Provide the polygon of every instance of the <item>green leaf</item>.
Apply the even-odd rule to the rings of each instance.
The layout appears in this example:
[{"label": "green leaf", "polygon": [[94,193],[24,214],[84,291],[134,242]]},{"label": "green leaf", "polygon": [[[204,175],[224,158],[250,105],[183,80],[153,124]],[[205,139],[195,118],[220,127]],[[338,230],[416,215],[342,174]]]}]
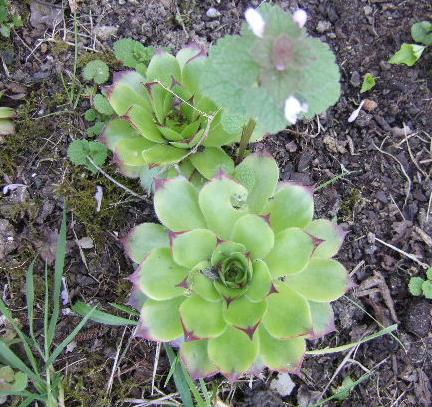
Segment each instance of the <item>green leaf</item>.
[{"label": "green leaf", "polygon": [[267,307],[266,301],[256,302],[252,302],[245,296],[241,296],[228,304],[224,311],[224,317],[226,322],[235,327],[245,329],[253,329],[260,321],[266,311]]},{"label": "green leaf", "polygon": [[210,359],[226,377],[236,378],[242,373],[247,371],[254,363],[258,354],[258,341],[250,339],[246,333],[234,327],[228,327],[225,332],[221,335],[208,341],[208,354]]},{"label": "green leaf", "polygon": [[91,121],[91,122],[96,120],[98,116],[98,115],[95,109],[89,109],[85,112],[84,117],[86,121]]},{"label": "green leaf", "polygon": [[[95,309],[92,313],[89,318],[91,320],[105,325],[116,326],[132,326],[137,325],[137,321],[117,316]],[[72,306],[72,310],[76,313],[82,316],[85,316],[94,308],[81,301],[79,301]]]},{"label": "green leaf", "polygon": [[142,308],[139,327],[137,329],[137,335],[150,340],[167,342],[177,339],[183,335],[183,329],[180,319],[179,308],[185,300],[185,296],[181,296],[165,301],[161,301],[147,300]]},{"label": "green leaf", "polygon": [[429,267],[427,271],[426,272],[427,279],[432,281],[432,267]]},{"label": "green leaf", "polygon": [[0,136],[12,135],[15,134],[15,127],[14,122],[8,119],[0,119]]},{"label": "green leaf", "polygon": [[114,159],[116,163],[123,166],[132,167],[141,167],[147,164],[143,156],[146,150],[150,149],[155,144],[151,142],[143,137],[132,137],[130,138],[126,138],[117,142],[114,149]]},{"label": "green leaf", "polygon": [[309,304],[304,297],[292,289],[291,284],[279,283],[274,283],[277,292],[272,294],[267,297],[268,308],[263,320],[263,324],[267,331],[274,337],[280,339],[287,339],[308,334],[312,328],[312,319]]},{"label": "green leaf", "polygon": [[147,165],[155,164],[160,165],[167,165],[177,163],[183,159],[187,155],[188,151],[183,149],[163,144],[158,144],[142,152],[142,156]]},{"label": "green leaf", "polygon": [[251,280],[247,291],[245,295],[250,300],[254,302],[259,302],[263,300],[269,293],[271,288],[271,283],[272,279],[269,271],[267,266],[265,262],[261,260],[255,260],[253,263],[253,275]]},{"label": "green leaf", "polygon": [[93,137],[101,135],[104,129],[106,123],[99,121],[92,126],[87,129],[87,134],[89,137]]},{"label": "green leaf", "polygon": [[226,328],[226,323],[223,317],[223,308],[224,304],[222,301],[216,302],[210,302],[203,299],[197,295],[191,295],[180,305],[180,314],[183,325],[187,334],[200,339],[204,339],[216,337],[222,334]]},{"label": "green leaf", "polygon": [[423,294],[426,299],[432,299],[432,281],[428,280],[423,282],[422,287]]},{"label": "green leaf", "polygon": [[311,335],[311,339],[319,338],[334,330],[334,317],[333,310],[331,304],[327,303],[321,303],[317,302],[309,301],[312,319],[313,331]]},{"label": "green leaf", "polygon": [[421,56],[426,46],[423,46],[415,44],[409,44],[405,43],[401,46],[400,50],[395,53],[389,61],[389,63],[394,64],[404,64],[408,66],[413,66],[418,60]]},{"label": "green leaf", "polygon": [[126,237],[123,242],[127,255],[136,263],[141,263],[152,250],[156,248],[168,248],[170,245],[167,229],[161,225],[153,223],[143,223],[133,228]]},{"label": "green leaf", "polygon": [[427,46],[431,46],[432,44],[432,23],[428,21],[421,21],[423,22],[418,22],[414,24],[411,28],[411,34],[414,41],[421,43]]},{"label": "green leaf", "polygon": [[4,107],[0,107],[0,119],[4,119],[13,118],[16,116],[16,112],[15,109],[8,107],[2,106]]},{"label": "green leaf", "polygon": [[214,233],[207,229],[196,229],[191,231],[173,235],[171,239],[171,248],[174,261],[181,266],[189,268],[192,268],[204,260],[210,260],[212,253],[215,248],[217,243],[217,239]]},{"label": "green leaf", "polygon": [[169,248],[157,248],[152,250],[136,271],[138,285],[145,295],[152,299],[159,301],[167,300],[184,295],[184,289],[178,285],[184,280],[188,273],[188,270],[177,265],[173,260],[171,256],[171,252]]},{"label": "green leaf", "polygon": [[300,366],[303,360],[304,354],[306,347],[305,339],[301,338],[285,339],[278,339],[269,334],[262,324],[259,329],[260,355],[262,357],[264,364],[272,370],[284,372],[289,371],[296,371]]},{"label": "green leaf", "polygon": [[123,140],[132,138],[136,138],[140,137],[134,128],[126,120],[118,119],[114,119],[109,122],[104,129],[103,133],[99,140],[105,144],[109,149],[113,151],[118,143]]},{"label": "green leaf", "polygon": [[183,362],[194,379],[207,377],[217,373],[217,369],[215,365],[210,360],[208,354],[208,340],[194,340],[196,341],[184,342],[181,346],[180,351],[180,355]]},{"label": "green leaf", "polygon": [[176,58],[172,55],[166,52],[160,52],[162,53],[155,54],[151,60],[148,66],[146,75],[148,81],[159,81],[163,83],[167,87],[171,87],[173,80],[174,79],[179,82],[181,81],[181,73],[179,64]]},{"label": "green leaf", "polygon": [[109,69],[108,64],[98,59],[88,62],[84,68],[82,73],[85,80],[89,81],[93,80],[97,84],[103,84],[108,80],[109,76]]},{"label": "green leaf", "polygon": [[425,281],[425,280],[420,277],[411,277],[409,281],[408,288],[411,295],[416,296],[421,296],[423,292],[422,290],[422,286]]},{"label": "green leaf", "polygon": [[334,395],[334,399],[341,401],[348,399],[351,392],[356,385],[356,383],[350,376],[346,376],[343,380],[341,386],[340,386],[333,390]]},{"label": "green leaf", "polygon": [[318,239],[323,240],[317,246],[313,252],[313,257],[320,257],[329,258],[335,256],[341,247],[346,233],[335,223],[325,219],[318,219],[311,222],[304,230],[305,232]]},{"label": "green leaf", "polygon": [[295,184],[285,183],[280,186],[273,199],[270,205],[270,222],[274,231],[276,232],[284,230],[288,228],[297,227],[302,228],[308,225],[311,221],[313,216],[314,210],[313,194],[308,188]]},{"label": "green leaf", "polygon": [[221,296],[215,288],[212,280],[205,275],[208,273],[209,267],[208,261],[203,263],[195,267],[189,277],[190,289],[196,294],[203,298],[204,300],[212,302],[217,302],[221,300]]},{"label": "green leaf", "polygon": [[250,253],[253,259],[265,258],[269,252],[273,249],[275,238],[274,233],[266,221],[260,216],[252,214],[246,214],[237,220],[233,226],[231,240],[243,244]]},{"label": "green leaf", "polygon": [[124,38],[117,41],[113,44],[113,50],[115,55],[117,59],[121,61],[126,67],[137,68],[138,65],[142,65],[147,66],[155,51],[153,47],[146,47],[141,43],[132,39],[128,38]]},{"label": "green leaf", "polygon": [[205,178],[210,179],[214,177],[222,170],[228,173],[233,172],[234,168],[234,163],[233,161],[222,148],[214,147],[206,147],[204,150],[191,155],[190,160],[194,166]]},{"label": "green leaf", "polygon": [[96,167],[89,161],[87,157],[90,157],[94,162],[94,163],[100,167],[104,165],[107,157],[107,148],[102,144],[98,142],[89,141],[85,140],[75,140],[69,145],[68,152],[68,156],[72,163],[76,165],[80,165],[84,166],[93,173],[96,173],[97,171]]},{"label": "green leaf", "polygon": [[133,105],[129,110],[126,115],[131,124],[138,130],[141,135],[150,141],[157,143],[164,143],[165,141],[159,130],[154,122],[152,115],[143,107],[139,105]]},{"label": "green leaf", "polygon": [[363,79],[363,82],[361,88],[360,93],[363,93],[373,89],[375,87],[376,83],[376,78],[370,73],[366,73]]},{"label": "green leaf", "polygon": [[220,239],[229,240],[231,236],[234,223],[247,212],[246,204],[247,194],[247,190],[239,183],[234,181],[223,175],[221,175],[206,183],[201,190],[199,194],[199,205],[207,223],[208,228],[215,232]]},{"label": "green leaf", "polygon": [[279,169],[275,160],[271,156],[266,154],[255,153],[246,157],[235,169],[234,177],[247,188],[249,192],[247,200],[250,213],[264,214],[268,204],[268,199],[273,196],[276,188],[279,177]]},{"label": "green leaf", "polygon": [[104,115],[110,116],[110,115],[114,114],[114,111],[109,102],[107,98],[101,94],[96,94],[93,99],[93,105],[96,110],[100,113]]},{"label": "green leaf", "polygon": [[301,272],[307,265],[314,248],[313,242],[309,235],[297,228],[289,228],[275,235],[275,241],[273,249],[265,259],[267,265],[273,278],[290,275]]},{"label": "green leaf", "polygon": [[309,300],[320,302],[327,302],[336,300],[345,293],[348,288],[348,275],[346,269],[336,260],[313,258],[304,270],[300,273],[288,275],[285,281],[291,288]]},{"label": "green leaf", "polygon": [[161,223],[174,232],[187,231],[198,228],[206,228],[206,224],[198,203],[198,193],[194,186],[182,176],[177,178],[161,181],[161,185],[156,188],[154,200],[155,211]]}]

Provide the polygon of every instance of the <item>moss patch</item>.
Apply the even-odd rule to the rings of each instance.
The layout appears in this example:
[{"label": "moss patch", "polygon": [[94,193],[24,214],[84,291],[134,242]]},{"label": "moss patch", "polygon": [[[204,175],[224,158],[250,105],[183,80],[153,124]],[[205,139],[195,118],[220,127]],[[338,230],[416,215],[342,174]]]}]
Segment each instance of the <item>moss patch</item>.
[{"label": "moss patch", "polygon": [[341,207],[340,210],[340,215],[343,221],[352,221],[354,217],[354,211],[356,206],[361,202],[362,198],[362,193],[360,189],[358,188],[353,188],[350,195],[342,201]]}]

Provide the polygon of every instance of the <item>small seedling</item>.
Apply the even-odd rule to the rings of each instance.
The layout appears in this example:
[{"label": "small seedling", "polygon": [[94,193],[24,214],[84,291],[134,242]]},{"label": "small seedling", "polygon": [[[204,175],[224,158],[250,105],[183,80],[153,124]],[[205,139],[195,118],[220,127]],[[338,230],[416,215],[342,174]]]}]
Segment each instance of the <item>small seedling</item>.
[{"label": "small seedling", "polygon": [[86,81],[93,81],[99,85],[105,83],[109,78],[109,69],[108,65],[104,62],[100,60],[92,60],[86,64],[84,68],[82,73],[83,77]]},{"label": "small seedling", "polygon": [[68,152],[68,156],[72,163],[76,165],[80,165],[85,167],[94,174],[98,171],[94,164],[100,167],[104,164],[107,158],[107,148],[101,143],[93,141],[81,140],[75,140],[69,145]]},{"label": "small seedling", "polygon": [[376,78],[370,73],[366,73],[363,79],[362,87],[361,88],[360,93],[363,93],[373,89],[375,87],[376,83]]},{"label": "small seedling", "polygon": [[16,114],[15,110],[9,107],[0,107],[0,137],[15,134],[15,125],[12,119],[16,116]]},{"label": "small seedling", "polygon": [[409,283],[408,288],[412,296],[423,296],[428,299],[432,299],[432,267],[427,270],[426,275],[426,280],[420,277],[411,277]]},{"label": "small seedling", "polygon": [[115,41],[113,48],[116,58],[122,62],[124,66],[136,69],[140,74],[145,75],[147,67],[155,53],[154,47],[146,47],[141,43],[132,39],[127,38]]},{"label": "small seedling", "polygon": [[432,23],[427,21],[415,23],[411,28],[411,35],[414,41],[415,41],[424,45],[404,43],[399,50],[392,57],[389,61],[392,64],[404,64],[408,66],[413,66],[420,58],[423,52],[427,47],[432,45]]},{"label": "small seedling", "polygon": [[356,384],[356,383],[349,375],[345,377],[344,378],[340,386],[333,389],[334,399],[338,400],[339,401],[343,401],[348,399],[351,392],[354,388]]},{"label": "small seedling", "polygon": [[9,11],[9,0],[0,0],[0,34],[4,37],[9,39],[12,28],[13,29],[22,27],[23,25],[22,19],[20,15],[16,13],[12,15]]}]

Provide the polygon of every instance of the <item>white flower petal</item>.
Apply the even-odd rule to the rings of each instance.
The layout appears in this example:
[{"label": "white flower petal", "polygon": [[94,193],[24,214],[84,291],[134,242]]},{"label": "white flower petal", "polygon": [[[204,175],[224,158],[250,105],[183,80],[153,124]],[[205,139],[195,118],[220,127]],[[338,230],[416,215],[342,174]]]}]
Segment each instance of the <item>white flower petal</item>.
[{"label": "white flower petal", "polygon": [[298,99],[293,96],[289,96],[285,101],[284,112],[286,118],[291,124],[295,124],[297,120],[298,115],[303,112],[307,112],[308,110],[308,105],[305,103],[301,103]]},{"label": "white flower petal", "polygon": [[352,112],[348,119],[348,121],[349,123],[354,122],[357,118],[365,102],[363,99],[359,105],[357,109]]},{"label": "white flower petal", "polygon": [[261,15],[257,10],[252,8],[248,8],[245,13],[245,18],[251,29],[255,35],[259,37],[263,37],[265,26],[265,22]]},{"label": "white flower petal", "polygon": [[293,15],[293,19],[297,24],[300,28],[303,28],[307,20],[307,15],[306,11],[302,9],[299,9],[295,11]]}]

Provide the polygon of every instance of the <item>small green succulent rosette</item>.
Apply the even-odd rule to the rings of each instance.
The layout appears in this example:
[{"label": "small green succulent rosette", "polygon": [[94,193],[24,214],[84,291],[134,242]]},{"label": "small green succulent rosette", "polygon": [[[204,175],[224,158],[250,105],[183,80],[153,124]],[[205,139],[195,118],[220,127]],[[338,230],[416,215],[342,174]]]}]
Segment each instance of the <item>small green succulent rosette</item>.
[{"label": "small green succulent rosette", "polygon": [[[106,126],[100,139],[114,154],[114,159],[123,174],[133,177],[141,176],[151,167],[171,167],[179,164],[176,169],[169,172],[169,176],[181,174],[190,179],[199,178],[209,179],[215,176],[221,168],[230,173],[234,168],[233,161],[221,147],[239,141],[240,133],[229,133],[222,127],[217,106],[207,98],[201,96],[198,90],[198,81],[202,71],[205,55],[201,49],[195,46],[190,46],[181,50],[174,56],[165,51],[160,51],[154,55],[148,66],[145,77],[133,70],[116,73],[112,85],[104,88],[103,92],[116,115]],[[214,114],[213,120],[208,119]]]},{"label": "small green succulent rosette", "polygon": [[312,189],[293,183],[278,183],[279,171],[275,160],[267,154],[252,154],[236,167],[233,178],[222,172],[209,181],[199,190],[183,176],[157,182],[153,205],[161,224],[145,223],[135,227],[125,239],[126,251],[132,260],[139,265],[131,278],[134,285],[133,296],[135,305],[140,301],[141,316],[137,335],[150,340],[180,343],[180,355],[193,377],[202,378],[220,372],[230,379],[235,379],[245,372],[255,372],[265,367],[279,371],[295,371],[301,364],[306,348],[306,339],[319,338],[334,329],[331,303],[345,293],[349,285],[346,269],[332,257],[336,255],[344,239],[344,233],[336,224],[324,219],[313,220],[314,206]]}]

